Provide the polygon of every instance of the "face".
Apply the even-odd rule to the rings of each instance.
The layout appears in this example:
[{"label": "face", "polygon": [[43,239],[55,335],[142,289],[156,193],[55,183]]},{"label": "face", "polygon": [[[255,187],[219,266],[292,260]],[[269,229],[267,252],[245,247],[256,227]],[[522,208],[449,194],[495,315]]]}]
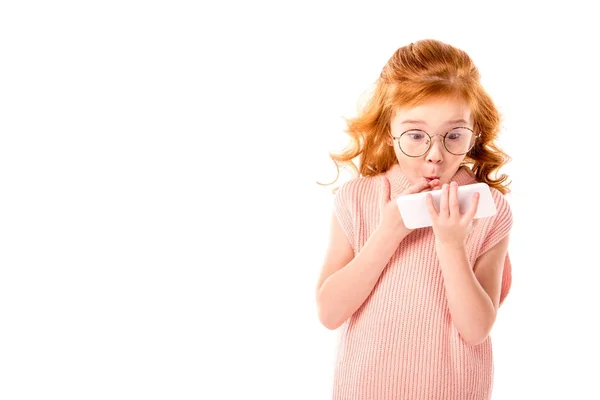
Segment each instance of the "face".
[{"label": "face", "polygon": [[[424,149],[419,152],[410,154],[426,153],[416,157],[411,157],[407,155],[400,149],[398,140],[392,140],[396,156],[403,173],[412,184],[422,181],[424,177],[429,181],[435,179],[440,179],[440,185],[448,183],[457,171],[466,155],[454,155],[445,148],[442,137],[448,132],[452,132],[447,137],[446,144],[452,150],[456,143],[469,135],[469,131],[463,130],[467,135],[461,135],[461,130],[451,130],[457,127],[465,127],[473,129],[473,122],[469,106],[464,102],[458,100],[445,98],[436,98],[411,108],[398,108],[391,122],[391,135],[398,138],[404,132],[411,130],[418,130],[426,132],[433,137],[431,146],[427,152],[428,137],[418,131],[405,135],[402,140],[403,150],[409,149],[411,145],[416,149]],[[461,151],[452,151],[458,153]]]}]

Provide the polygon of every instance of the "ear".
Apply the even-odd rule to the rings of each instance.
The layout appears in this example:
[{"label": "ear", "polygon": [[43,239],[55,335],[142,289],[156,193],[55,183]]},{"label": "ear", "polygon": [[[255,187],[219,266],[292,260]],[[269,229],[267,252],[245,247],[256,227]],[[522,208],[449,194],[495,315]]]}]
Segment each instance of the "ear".
[{"label": "ear", "polygon": [[391,134],[388,134],[386,138],[385,143],[389,146],[393,147],[394,146],[393,137],[392,139]]}]

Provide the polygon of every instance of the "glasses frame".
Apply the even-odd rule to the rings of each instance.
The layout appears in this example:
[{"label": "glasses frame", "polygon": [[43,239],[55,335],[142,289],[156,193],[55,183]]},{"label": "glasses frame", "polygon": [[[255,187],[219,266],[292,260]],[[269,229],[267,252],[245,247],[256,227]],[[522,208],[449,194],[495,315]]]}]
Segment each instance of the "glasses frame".
[{"label": "glasses frame", "polygon": [[[451,154],[459,156],[464,155],[471,151],[477,142],[481,135],[478,132],[477,134],[471,129],[467,127],[461,126],[457,126],[452,128],[447,132],[444,135],[438,134],[432,136],[427,132],[421,129],[410,129],[404,132],[397,137],[394,137],[390,132],[390,136],[398,143],[398,146],[402,153],[409,157],[415,158],[420,157],[428,153],[431,148],[433,144],[433,138],[436,136],[441,136],[443,145],[446,151]],[[466,152],[457,154],[450,151],[447,147],[445,142],[446,136],[450,133],[456,129],[466,129],[470,131],[473,135],[475,140],[471,146]],[[421,154],[416,156],[407,154],[402,148],[400,144],[401,137],[405,134],[410,132],[414,132],[416,131],[421,132],[425,134],[429,137],[429,145],[427,149]]]}]

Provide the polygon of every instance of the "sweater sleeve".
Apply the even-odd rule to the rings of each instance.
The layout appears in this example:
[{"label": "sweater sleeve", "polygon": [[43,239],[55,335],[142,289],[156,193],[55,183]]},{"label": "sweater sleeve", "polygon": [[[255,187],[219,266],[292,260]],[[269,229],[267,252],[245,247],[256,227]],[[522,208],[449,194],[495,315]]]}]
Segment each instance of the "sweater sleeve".
[{"label": "sweater sleeve", "polygon": [[[492,190],[497,210],[497,214],[493,217],[494,219],[480,250],[480,254],[483,254],[492,248],[508,235],[512,227],[513,221],[512,212],[509,203],[502,193],[496,190]],[[508,252],[505,259],[503,272],[499,305],[502,305],[510,290],[512,282],[512,266]]]},{"label": "sweater sleeve", "polygon": [[353,203],[355,199],[353,195],[353,189],[352,181],[343,184],[337,191],[334,198],[334,213],[342,229],[346,238],[353,249],[356,250],[356,245],[354,240],[355,232],[353,211],[355,207]]}]

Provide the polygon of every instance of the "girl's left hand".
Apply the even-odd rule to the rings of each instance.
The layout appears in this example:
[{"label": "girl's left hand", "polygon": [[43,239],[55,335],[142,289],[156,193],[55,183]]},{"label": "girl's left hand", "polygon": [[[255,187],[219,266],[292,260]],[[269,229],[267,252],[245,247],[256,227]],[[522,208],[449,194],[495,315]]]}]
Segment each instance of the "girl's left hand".
[{"label": "girl's left hand", "polygon": [[431,194],[427,194],[427,206],[433,223],[432,227],[438,244],[447,245],[455,245],[460,246],[464,245],[467,236],[471,229],[473,220],[477,210],[479,198],[479,194],[475,193],[469,210],[463,214],[460,213],[458,199],[458,186],[456,182],[453,182],[449,185],[445,183],[442,187],[442,192],[440,200],[440,207],[439,211],[435,209]]}]

